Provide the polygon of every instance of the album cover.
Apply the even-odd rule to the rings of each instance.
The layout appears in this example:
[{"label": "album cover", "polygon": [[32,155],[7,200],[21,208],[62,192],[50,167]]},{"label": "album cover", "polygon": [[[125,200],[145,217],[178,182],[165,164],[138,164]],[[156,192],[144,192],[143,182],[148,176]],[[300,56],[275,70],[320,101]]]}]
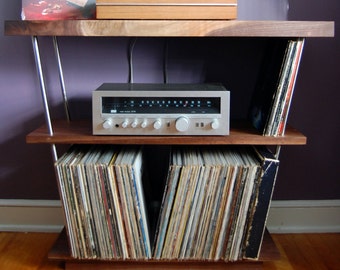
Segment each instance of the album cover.
[{"label": "album cover", "polygon": [[56,20],[79,19],[95,19],[95,6],[96,0],[22,0],[22,7],[21,18],[24,20]]}]

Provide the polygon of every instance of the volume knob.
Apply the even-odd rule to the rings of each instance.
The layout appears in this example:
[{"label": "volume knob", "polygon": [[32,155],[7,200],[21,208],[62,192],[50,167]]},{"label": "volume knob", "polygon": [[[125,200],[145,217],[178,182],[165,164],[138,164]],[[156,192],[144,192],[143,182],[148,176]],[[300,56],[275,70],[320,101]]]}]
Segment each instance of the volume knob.
[{"label": "volume knob", "polygon": [[176,120],[175,124],[176,130],[180,132],[184,132],[188,130],[189,128],[189,119],[185,117],[180,117]]}]

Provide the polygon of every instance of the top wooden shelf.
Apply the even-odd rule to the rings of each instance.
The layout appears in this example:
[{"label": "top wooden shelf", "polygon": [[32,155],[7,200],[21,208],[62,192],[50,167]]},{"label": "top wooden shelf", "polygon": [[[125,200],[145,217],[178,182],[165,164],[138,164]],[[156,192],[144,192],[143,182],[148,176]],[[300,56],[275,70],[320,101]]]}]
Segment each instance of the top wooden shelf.
[{"label": "top wooden shelf", "polygon": [[77,20],[43,21],[32,21],[19,20],[15,21],[5,21],[5,35],[52,36],[79,36],[98,37],[103,36],[122,37],[142,36],[153,37],[334,37],[334,22],[328,21],[249,21],[227,20]]}]

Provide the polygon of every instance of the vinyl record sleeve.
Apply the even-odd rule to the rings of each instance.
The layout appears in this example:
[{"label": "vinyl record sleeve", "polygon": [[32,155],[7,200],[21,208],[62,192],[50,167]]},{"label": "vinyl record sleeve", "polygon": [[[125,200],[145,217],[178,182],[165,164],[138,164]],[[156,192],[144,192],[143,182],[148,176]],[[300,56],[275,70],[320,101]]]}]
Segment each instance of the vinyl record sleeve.
[{"label": "vinyl record sleeve", "polygon": [[22,0],[22,5],[21,16],[22,20],[56,20],[79,19],[95,19],[95,0],[43,0],[45,1],[37,0]]}]

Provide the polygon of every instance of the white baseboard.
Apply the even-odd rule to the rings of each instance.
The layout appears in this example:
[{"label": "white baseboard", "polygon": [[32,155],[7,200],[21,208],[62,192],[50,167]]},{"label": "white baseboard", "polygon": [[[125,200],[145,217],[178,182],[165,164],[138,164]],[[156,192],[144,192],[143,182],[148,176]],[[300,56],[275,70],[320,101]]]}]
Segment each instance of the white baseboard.
[{"label": "white baseboard", "polygon": [[[313,233],[340,232],[340,200],[329,200],[303,201],[274,201],[272,202],[267,223],[268,230],[272,233]],[[0,200],[0,231],[48,232],[60,232],[64,225],[64,220],[60,201],[56,200]]]},{"label": "white baseboard", "polygon": [[64,222],[60,200],[0,200],[0,231],[9,231],[32,232],[58,232],[62,230]]},{"label": "white baseboard", "polygon": [[298,201],[273,201],[272,202],[267,222],[267,229],[272,233],[325,233],[340,232],[340,200],[304,200]]}]

